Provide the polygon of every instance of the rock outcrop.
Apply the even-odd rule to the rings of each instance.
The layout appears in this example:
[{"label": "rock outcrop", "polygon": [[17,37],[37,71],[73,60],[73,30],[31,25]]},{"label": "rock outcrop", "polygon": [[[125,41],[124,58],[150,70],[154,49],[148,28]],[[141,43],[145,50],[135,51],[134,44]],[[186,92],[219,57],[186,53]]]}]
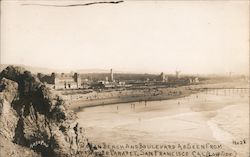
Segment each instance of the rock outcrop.
[{"label": "rock outcrop", "polygon": [[[1,152],[6,153],[0,156],[32,156],[60,157],[83,156],[98,156],[90,146],[91,146],[84,135],[84,129],[80,127],[76,121],[76,114],[72,111],[68,110],[68,104],[58,96],[53,94],[44,84],[39,81],[37,77],[24,69],[20,67],[9,66],[0,73],[0,140]],[[14,151],[10,149],[9,148],[15,149]]]}]

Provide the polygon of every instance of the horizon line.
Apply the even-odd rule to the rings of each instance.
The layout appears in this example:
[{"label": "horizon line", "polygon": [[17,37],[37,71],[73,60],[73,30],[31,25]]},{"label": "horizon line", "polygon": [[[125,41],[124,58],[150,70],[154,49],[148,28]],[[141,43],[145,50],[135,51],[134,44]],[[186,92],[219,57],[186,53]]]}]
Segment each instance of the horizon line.
[{"label": "horizon line", "polygon": [[[75,69],[69,68],[54,68],[48,67],[36,66],[21,64],[0,64],[0,69],[1,71],[4,69],[8,66],[17,66],[22,67],[32,72],[37,73],[46,73],[46,74],[54,72],[57,73],[71,73],[75,72],[79,73],[80,72],[79,71],[83,71],[85,70],[87,72],[81,72],[80,73],[84,74],[95,73],[110,73],[108,72],[112,69],[114,73],[125,74],[147,74],[158,75],[163,72],[165,74],[171,75],[175,75],[175,73],[176,71],[180,71],[180,69],[177,70],[176,69],[171,72],[161,71],[155,72],[151,71],[135,70],[136,71],[128,70],[121,70],[119,69],[114,71],[115,68],[104,69],[100,68],[79,68]],[[228,76],[230,73],[230,72],[218,73],[193,73],[181,72],[181,75],[194,75],[198,76],[211,75]],[[241,73],[231,72],[232,73],[230,74],[234,76],[243,75],[249,76],[249,73]]]}]

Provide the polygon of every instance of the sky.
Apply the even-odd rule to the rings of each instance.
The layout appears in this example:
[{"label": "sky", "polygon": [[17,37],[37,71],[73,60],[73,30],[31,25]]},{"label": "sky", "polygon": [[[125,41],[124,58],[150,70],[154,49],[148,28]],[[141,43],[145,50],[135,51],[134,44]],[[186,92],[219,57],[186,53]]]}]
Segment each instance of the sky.
[{"label": "sky", "polygon": [[81,3],[87,3],[88,1],[75,1],[69,0],[59,1],[55,0],[51,1],[38,0],[40,1],[16,0],[9,1],[3,0],[1,6],[2,17],[1,20],[1,64],[25,64],[23,65],[60,69],[108,69],[112,68],[118,71],[156,73],[162,72],[169,73],[173,73],[179,69],[181,73],[194,74],[229,73],[229,72],[242,74],[249,72],[249,3],[247,0],[229,1],[126,1],[116,4],[98,4],[85,6],[69,7],[58,7],[35,5],[34,4],[63,5]]}]

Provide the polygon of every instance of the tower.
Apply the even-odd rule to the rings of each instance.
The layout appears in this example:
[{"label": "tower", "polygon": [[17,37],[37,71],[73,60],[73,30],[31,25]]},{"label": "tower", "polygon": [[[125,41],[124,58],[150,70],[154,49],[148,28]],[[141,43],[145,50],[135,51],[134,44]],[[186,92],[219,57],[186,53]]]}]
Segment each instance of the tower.
[{"label": "tower", "polygon": [[79,74],[78,73],[74,73],[73,79],[74,77],[74,82],[76,82],[77,89],[78,88],[80,88],[81,84],[81,79]]},{"label": "tower", "polygon": [[180,77],[180,72],[182,71],[177,71],[176,69],[176,78],[179,79]]},{"label": "tower", "polygon": [[168,82],[168,77],[162,72],[160,75],[161,81],[164,82]]},{"label": "tower", "polygon": [[233,74],[230,70],[229,74],[229,78],[232,78],[232,74]]},{"label": "tower", "polygon": [[161,80],[163,82],[165,82],[165,76],[163,72],[160,74]]},{"label": "tower", "polygon": [[51,73],[51,78],[54,85],[55,83],[56,85],[57,81],[56,73],[52,72],[54,73]]},{"label": "tower", "polygon": [[110,71],[110,82],[114,82],[113,72],[111,68]]}]

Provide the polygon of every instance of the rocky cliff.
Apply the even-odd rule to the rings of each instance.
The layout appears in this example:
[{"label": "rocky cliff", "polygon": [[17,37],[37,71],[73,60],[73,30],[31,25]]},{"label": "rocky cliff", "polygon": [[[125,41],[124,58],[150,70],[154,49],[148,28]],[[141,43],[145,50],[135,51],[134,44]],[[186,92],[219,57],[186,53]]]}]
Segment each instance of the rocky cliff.
[{"label": "rocky cliff", "polygon": [[93,149],[84,134],[84,129],[82,128],[75,122],[76,116],[73,111],[68,110],[68,104],[58,96],[51,93],[51,91],[33,75],[28,71],[20,67],[9,66],[0,73],[0,145],[1,149],[0,156],[28,156],[60,157],[83,156],[98,156]]}]

